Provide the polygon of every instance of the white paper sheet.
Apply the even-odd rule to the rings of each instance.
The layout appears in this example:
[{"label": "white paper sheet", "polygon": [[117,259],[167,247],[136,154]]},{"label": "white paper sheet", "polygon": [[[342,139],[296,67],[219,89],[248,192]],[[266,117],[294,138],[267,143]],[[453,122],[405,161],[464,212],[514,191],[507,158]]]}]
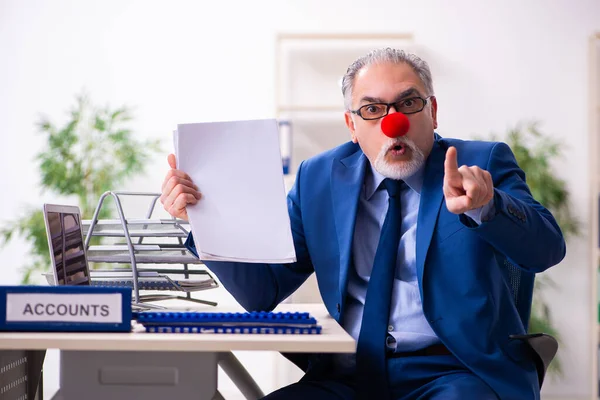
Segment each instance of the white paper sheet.
[{"label": "white paper sheet", "polygon": [[199,188],[203,196],[197,204],[187,207],[190,224],[200,259],[251,262],[291,263],[296,260],[287,206],[279,143],[277,123],[275,119],[187,124],[179,124],[174,139],[178,169],[185,171]]}]

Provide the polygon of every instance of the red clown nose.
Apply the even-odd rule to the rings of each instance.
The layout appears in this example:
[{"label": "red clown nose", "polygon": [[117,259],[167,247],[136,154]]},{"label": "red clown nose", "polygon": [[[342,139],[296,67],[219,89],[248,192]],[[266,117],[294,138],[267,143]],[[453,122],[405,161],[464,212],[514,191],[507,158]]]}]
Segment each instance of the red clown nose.
[{"label": "red clown nose", "polygon": [[381,128],[384,134],[389,137],[392,138],[403,136],[407,133],[410,127],[410,123],[408,119],[405,114],[398,112],[389,114],[381,120]]}]

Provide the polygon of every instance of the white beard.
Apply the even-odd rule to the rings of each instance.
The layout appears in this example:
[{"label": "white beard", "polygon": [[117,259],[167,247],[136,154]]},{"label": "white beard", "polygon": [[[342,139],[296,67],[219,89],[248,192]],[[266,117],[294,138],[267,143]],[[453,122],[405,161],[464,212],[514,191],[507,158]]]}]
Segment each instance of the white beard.
[{"label": "white beard", "polygon": [[[376,159],[374,165],[375,170],[385,177],[396,180],[403,180],[413,175],[424,165],[425,161],[424,153],[420,150],[412,140],[400,136],[399,138],[391,139],[382,146],[381,150]],[[406,161],[391,163],[386,161],[385,156],[390,148],[401,143],[405,148],[409,148],[411,150],[412,158]]]}]

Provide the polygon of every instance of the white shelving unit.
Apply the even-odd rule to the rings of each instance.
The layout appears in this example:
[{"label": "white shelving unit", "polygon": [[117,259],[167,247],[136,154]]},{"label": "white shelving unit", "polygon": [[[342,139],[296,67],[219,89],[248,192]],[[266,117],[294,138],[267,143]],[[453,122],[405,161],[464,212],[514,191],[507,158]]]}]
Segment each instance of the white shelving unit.
[{"label": "white shelving unit", "polygon": [[592,284],[592,293],[591,300],[592,318],[594,330],[592,335],[592,367],[593,385],[592,392],[593,398],[598,398],[599,385],[598,356],[600,341],[600,331],[598,322],[599,310],[598,282],[599,276],[600,250],[600,225],[599,221],[600,195],[600,146],[600,32],[592,36],[589,43],[589,52],[590,68],[589,72],[590,120],[589,125],[590,129],[589,156],[592,171],[590,184],[591,190],[591,241],[590,245],[591,257],[590,273]]},{"label": "white shelving unit", "polygon": [[[350,135],[344,121],[344,104],[341,89],[342,78],[350,64],[359,57],[374,49],[386,47],[399,48],[425,56],[424,51],[416,46],[412,34],[407,33],[373,34],[291,34],[278,34],[276,41],[275,114],[278,119],[288,121],[291,126],[291,154],[290,177],[288,181],[293,183],[294,177],[300,162],[350,140]],[[292,295],[289,301],[301,303],[321,302],[315,278],[313,275],[301,288]]]}]

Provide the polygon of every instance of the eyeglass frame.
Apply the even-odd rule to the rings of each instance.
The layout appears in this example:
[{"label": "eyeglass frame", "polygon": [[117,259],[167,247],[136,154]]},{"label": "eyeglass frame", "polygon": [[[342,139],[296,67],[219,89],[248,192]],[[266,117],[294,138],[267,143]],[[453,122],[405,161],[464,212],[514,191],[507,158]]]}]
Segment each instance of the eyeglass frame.
[{"label": "eyeglass frame", "polygon": [[[435,95],[430,95],[425,98],[418,96],[413,96],[399,100],[395,102],[389,103],[385,103],[381,102],[364,104],[355,110],[348,110],[352,113],[359,116],[364,120],[370,121],[380,119],[388,115],[391,107],[393,107],[398,112],[396,105],[404,101],[418,99],[422,101],[423,105],[421,109],[408,113],[402,113],[408,115],[415,114],[421,112],[426,106],[430,98],[435,97]],[[374,118],[366,118],[361,115],[360,110],[363,108],[372,105],[386,105],[386,112],[382,116]]]}]

